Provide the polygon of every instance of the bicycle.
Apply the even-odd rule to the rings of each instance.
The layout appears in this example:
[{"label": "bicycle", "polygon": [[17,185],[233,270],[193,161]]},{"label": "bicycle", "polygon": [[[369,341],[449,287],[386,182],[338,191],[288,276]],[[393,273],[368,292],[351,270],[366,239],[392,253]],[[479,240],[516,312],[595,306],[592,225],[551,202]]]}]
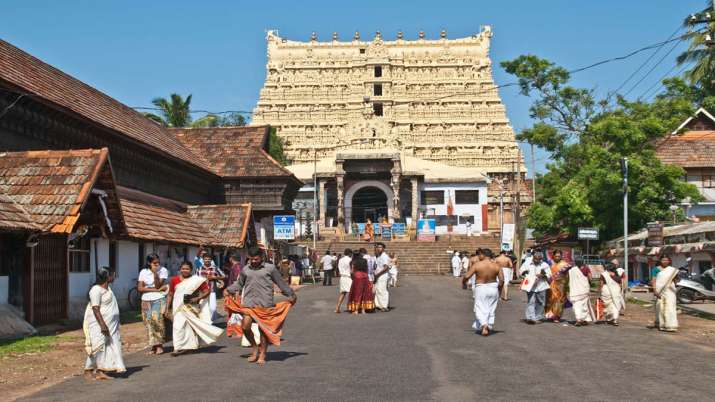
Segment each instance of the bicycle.
[{"label": "bicycle", "polygon": [[[129,290],[128,295],[128,304],[131,310],[139,311],[141,302],[141,295],[139,291],[137,286],[135,286]],[[137,283],[138,277],[132,280],[135,283]]]}]

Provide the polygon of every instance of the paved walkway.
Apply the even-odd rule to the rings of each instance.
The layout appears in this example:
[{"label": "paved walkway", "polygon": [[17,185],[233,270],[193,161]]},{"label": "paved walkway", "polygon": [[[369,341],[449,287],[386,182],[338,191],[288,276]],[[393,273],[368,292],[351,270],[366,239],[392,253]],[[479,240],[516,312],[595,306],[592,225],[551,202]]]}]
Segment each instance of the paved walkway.
[{"label": "paved walkway", "polygon": [[[687,312],[701,313],[705,314],[709,316],[715,316],[715,303],[708,301],[698,301],[698,302],[687,304],[677,304],[680,308],[689,311]],[[655,303],[655,298],[653,293],[637,292],[631,292],[629,297],[642,301],[650,303]]]},{"label": "paved walkway", "polygon": [[168,355],[154,358],[137,353],[126,358],[130,372],[127,378],[100,383],[89,383],[77,378],[44,390],[29,399],[86,401],[109,400],[272,400],[331,401],[393,400],[408,401],[433,400],[446,401],[505,400],[712,400],[715,392],[706,374],[712,371],[714,354],[711,349],[675,341],[667,334],[626,323],[617,328],[603,325],[581,328],[558,324],[526,325],[521,322],[524,304],[521,294],[514,291],[515,300],[499,305],[496,334],[487,338],[475,335],[470,328],[473,319],[470,293],[460,289],[456,280],[445,277],[420,277],[403,279],[401,287],[392,292],[394,311],[361,316],[333,313],[337,287],[308,287],[299,291],[299,303],[289,316],[282,348],[271,353],[265,368],[249,364],[240,356],[247,353],[235,340],[222,338],[219,344],[200,353],[173,358]]}]

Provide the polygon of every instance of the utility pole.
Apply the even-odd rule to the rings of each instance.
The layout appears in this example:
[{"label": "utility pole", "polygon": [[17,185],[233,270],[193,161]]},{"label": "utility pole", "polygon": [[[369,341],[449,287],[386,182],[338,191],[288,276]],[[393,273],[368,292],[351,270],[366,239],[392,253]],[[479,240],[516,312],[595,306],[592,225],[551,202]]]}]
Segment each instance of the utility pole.
[{"label": "utility pole", "polygon": [[314,197],[313,202],[314,200],[313,207],[313,250],[316,250],[317,246],[317,202],[317,148],[313,147],[314,155],[314,189],[313,193]]},{"label": "utility pole", "polygon": [[520,200],[521,178],[521,169],[520,171],[522,157],[520,148],[518,148],[517,160],[516,165],[517,165],[516,170],[517,174],[516,179],[516,199],[514,213],[514,221],[515,235],[513,249],[514,254],[518,256],[521,255],[521,239],[520,216]]},{"label": "utility pole", "polygon": [[623,217],[624,239],[624,267],[625,283],[624,292],[628,291],[629,264],[628,257],[629,257],[628,248],[628,157],[621,158],[621,169],[623,180]]},{"label": "utility pole", "polygon": [[530,145],[530,150],[532,166],[532,206],[536,201],[536,169],[535,158],[534,145],[532,142]]}]

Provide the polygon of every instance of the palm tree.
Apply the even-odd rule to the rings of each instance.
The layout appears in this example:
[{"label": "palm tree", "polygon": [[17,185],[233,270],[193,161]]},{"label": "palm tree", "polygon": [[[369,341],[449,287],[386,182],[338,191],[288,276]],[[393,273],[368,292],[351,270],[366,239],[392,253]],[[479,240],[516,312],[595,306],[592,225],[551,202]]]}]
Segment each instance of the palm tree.
[{"label": "palm tree", "polygon": [[152,113],[145,113],[144,115],[154,121],[167,127],[210,127],[218,125],[218,117],[210,114],[194,121],[192,120],[190,106],[192,98],[191,94],[184,99],[180,94],[172,93],[168,99],[160,97],[155,98],[151,101],[154,106],[160,110],[160,115]]},{"label": "palm tree", "polygon": [[[687,17],[684,21],[682,26],[689,31],[682,37],[690,42],[689,48],[677,57],[677,62],[679,66],[687,63],[693,63],[693,67],[685,71],[684,76],[691,84],[708,87],[712,86],[710,81],[715,75],[715,51],[712,47],[712,43],[707,43],[708,33],[715,31],[715,22],[711,22],[714,16],[712,1],[707,1],[706,7],[699,12]],[[694,29],[702,27],[704,20],[706,29]]]}]

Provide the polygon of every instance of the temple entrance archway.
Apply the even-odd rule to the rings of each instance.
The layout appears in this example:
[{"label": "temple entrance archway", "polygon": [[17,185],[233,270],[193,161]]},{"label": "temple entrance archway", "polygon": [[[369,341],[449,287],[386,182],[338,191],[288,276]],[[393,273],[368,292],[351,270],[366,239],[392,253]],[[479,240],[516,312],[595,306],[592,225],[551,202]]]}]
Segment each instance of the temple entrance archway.
[{"label": "temple entrance archway", "polygon": [[349,188],[345,196],[345,212],[346,222],[365,222],[369,217],[374,223],[378,222],[379,217],[384,216],[392,219],[393,203],[393,190],[386,184],[379,181],[364,181],[355,184]]}]

